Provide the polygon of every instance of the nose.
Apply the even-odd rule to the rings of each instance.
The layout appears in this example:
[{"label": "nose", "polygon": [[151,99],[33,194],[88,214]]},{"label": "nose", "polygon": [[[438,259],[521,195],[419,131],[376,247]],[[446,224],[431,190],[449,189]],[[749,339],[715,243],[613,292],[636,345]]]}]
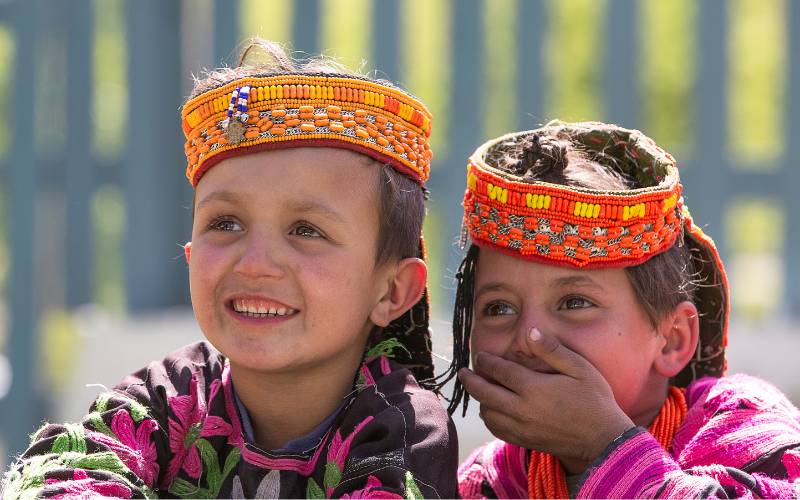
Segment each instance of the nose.
[{"label": "nose", "polygon": [[527,340],[528,333],[531,327],[535,326],[535,323],[530,319],[526,320],[523,316],[516,326],[510,343],[506,353],[511,359],[518,356],[524,356],[529,357],[534,356],[528,345]]},{"label": "nose", "polygon": [[243,250],[234,266],[234,272],[244,277],[251,278],[279,278],[285,275],[286,252],[282,247],[278,238],[262,234],[251,234],[245,240]]}]

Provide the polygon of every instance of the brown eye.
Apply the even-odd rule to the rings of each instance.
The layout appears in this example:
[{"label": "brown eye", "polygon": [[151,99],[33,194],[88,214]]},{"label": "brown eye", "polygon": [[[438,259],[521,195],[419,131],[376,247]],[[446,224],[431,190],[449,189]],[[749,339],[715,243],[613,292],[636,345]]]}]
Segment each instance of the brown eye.
[{"label": "brown eye", "polygon": [[484,314],[487,316],[500,316],[513,315],[516,311],[512,307],[505,303],[501,302],[494,302],[487,305],[484,309]]},{"label": "brown eye", "polygon": [[322,237],[322,234],[315,228],[311,225],[306,223],[299,223],[294,226],[290,232],[290,234],[303,237],[309,238]]},{"label": "brown eye", "polygon": [[560,309],[573,310],[584,309],[594,307],[594,304],[586,299],[581,297],[568,297],[562,304]]},{"label": "brown eye", "polygon": [[242,230],[241,225],[231,218],[227,217],[218,217],[211,222],[208,227],[212,230],[217,231],[238,231]]}]

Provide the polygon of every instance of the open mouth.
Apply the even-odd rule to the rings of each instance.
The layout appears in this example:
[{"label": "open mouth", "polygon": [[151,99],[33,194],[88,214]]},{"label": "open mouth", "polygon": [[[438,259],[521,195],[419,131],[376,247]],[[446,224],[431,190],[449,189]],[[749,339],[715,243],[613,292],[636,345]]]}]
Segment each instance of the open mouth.
[{"label": "open mouth", "polygon": [[287,317],[296,314],[298,311],[285,305],[270,301],[255,299],[233,299],[230,305],[234,312],[243,316],[254,318],[264,318]]}]

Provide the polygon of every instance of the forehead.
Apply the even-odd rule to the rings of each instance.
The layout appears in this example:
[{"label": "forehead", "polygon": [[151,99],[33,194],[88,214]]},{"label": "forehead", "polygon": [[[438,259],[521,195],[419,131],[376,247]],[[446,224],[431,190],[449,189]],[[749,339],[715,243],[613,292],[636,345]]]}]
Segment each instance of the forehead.
[{"label": "forehead", "polygon": [[603,290],[611,291],[615,290],[620,292],[631,287],[624,269],[619,268],[586,270],[531,261],[486,248],[481,248],[476,273],[476,288],[488,283],[497,284],[528,291],[571,286],[591,287]]},{"label": "forehead", "polygon": [[205,198],[220,190],[254,201],[277,201],[288,198],[311,198],[319,200],[329,200],[338,204],[345,204],[365,199],[371,201],[375,197],[379,172],[378,163],[368,157],[348,150],[324,147],[302,147],[266,151],[227,158],[211,168],[201,179],[196,188],[195,197],[196,207],[203,203]]}]

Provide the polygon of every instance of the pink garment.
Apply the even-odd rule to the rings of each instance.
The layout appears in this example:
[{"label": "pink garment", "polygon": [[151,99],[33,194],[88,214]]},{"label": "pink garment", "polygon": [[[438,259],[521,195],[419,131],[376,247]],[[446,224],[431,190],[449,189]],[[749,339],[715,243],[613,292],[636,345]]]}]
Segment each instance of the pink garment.
[{"label": "pink garment", "polygon": [[[800,498],[800,413],[779,390],[764,381],[745,375],[734,375],[718,379],[707,377],[692,383],[687,389],[688,416],[677,432],[669,452],[664,450],[654,437],[642,428],[631,429],[609,445],[602,455],[589,466],[578,482],[576,498],[631,498],[654,497],[689,498],[729,498],[733,497]],[[521,447],[496,440],[475,451],[459,469],[459,492],[463,498],[484,498],[495,495],[499,498],[527,498],[527,452]]]}]

